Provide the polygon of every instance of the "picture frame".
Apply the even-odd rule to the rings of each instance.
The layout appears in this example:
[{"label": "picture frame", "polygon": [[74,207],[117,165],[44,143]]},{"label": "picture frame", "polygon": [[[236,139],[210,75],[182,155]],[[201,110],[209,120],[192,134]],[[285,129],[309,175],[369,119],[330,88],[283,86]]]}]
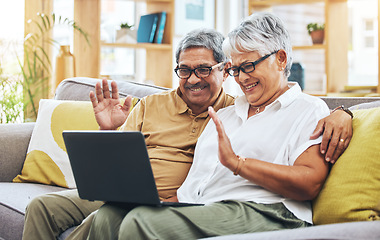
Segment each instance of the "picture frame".
[{"label": "picture frame", "polygon": [[215,28],[215,0],[176,0],[175,9],[175,16],[176,20],[175,29],[175,34],[180,36],[184,35],[190,31],[194,29],[201,28]]}]

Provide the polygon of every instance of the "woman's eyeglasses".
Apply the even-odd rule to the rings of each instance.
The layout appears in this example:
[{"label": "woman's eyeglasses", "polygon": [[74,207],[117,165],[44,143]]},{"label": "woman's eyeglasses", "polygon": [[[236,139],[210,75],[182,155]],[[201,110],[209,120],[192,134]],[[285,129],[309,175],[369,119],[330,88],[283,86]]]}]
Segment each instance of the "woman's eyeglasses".
[{"label": "woman's eyeglasses", "polygon": [[278,52],[278,50],[268,54],[253,62],[249,62],[245,63],[238,67],[232,67],[227,69],[227,71],[230,76],[237,77],[239,76],[240,70],[245,73],[250,73],[254,71],[255,70],[255,66],[269,57],[274,54]]}]

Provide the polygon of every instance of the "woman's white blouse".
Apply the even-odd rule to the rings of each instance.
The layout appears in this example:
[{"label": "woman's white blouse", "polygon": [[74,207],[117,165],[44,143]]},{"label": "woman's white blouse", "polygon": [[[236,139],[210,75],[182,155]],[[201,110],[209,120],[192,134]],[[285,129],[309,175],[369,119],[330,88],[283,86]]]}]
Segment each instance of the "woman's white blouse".
[{"label": "woman's white blouse", "polygon": [[[266,106],[264,111],[247,119],[249,104],[244,96],[239,97],[235,100],[235,105],[219,110],[217,114],[221,120],[232,145],[235,154],[248,158],[252,158],[283,165],[293,165],[296,160],[307,148],[321,142],[321,137],[315,140],[310,140],[310,136],[314,130],[319,120],[329,115],[329,110],[325,102],[318,98],[303,93],[298,85],[290,82],[289,89],[270,105]],[[232,172],[220,163],[218,157],[218,142],[215,124],[211,119],[200,137],[196,146],[193,163],[187,177],[177,194],[180,202],[209,203],[226,200],[253,201],[259,203],[276,203],[281,202],[298,218],[311,223],[313,218],[309,201],[301,202],[286,198],[263,188],[239,176],[234,176]]]}]

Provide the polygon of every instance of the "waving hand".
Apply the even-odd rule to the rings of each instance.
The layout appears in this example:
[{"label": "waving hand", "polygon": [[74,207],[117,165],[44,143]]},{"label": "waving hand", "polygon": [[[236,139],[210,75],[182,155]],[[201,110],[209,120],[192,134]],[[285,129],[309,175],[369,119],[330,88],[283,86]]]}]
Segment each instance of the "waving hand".
[{"label": "waving hand", "polygon": [[102,83],[98,82],[95,86],[96,97],[94,92],[90,91],[90,97],[93,107],[95,115],[96,120],[101,130],[115,130],[123,124],[126,120],[129,114],[132,104],[132,100],[131,95],[127,97],[123,105],[120,103],[118,90],[116,82],[112,81],[111,84],[111,88],[112,94],[110,92],[107,80],[103,78]]},{"label": "waving hand", "polygon": [[237,157],[233,151],[230,141],[225,131],[222,123],[218,117],[215,111],[212,107],[209,107],[208,112],[211,118],[215,124],[216,125],[216,129],[218,133],[218,140],[219,144],[218,153],[219,159],[221,163],[222,164],[228,168],[233,171],[236,167]]}]

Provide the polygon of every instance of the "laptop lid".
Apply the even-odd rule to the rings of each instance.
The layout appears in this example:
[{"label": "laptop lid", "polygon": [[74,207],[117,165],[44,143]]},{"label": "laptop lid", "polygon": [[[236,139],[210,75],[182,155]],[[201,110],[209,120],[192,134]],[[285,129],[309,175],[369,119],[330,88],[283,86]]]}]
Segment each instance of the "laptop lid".
[{"label": "laptop lid", "polygon": [[132,203],[152,205],[160,205],[160,202],[143,134],[140,132],[104,131],[63,131],[63,136],[79,195],[83,199],[113,202]]}]

